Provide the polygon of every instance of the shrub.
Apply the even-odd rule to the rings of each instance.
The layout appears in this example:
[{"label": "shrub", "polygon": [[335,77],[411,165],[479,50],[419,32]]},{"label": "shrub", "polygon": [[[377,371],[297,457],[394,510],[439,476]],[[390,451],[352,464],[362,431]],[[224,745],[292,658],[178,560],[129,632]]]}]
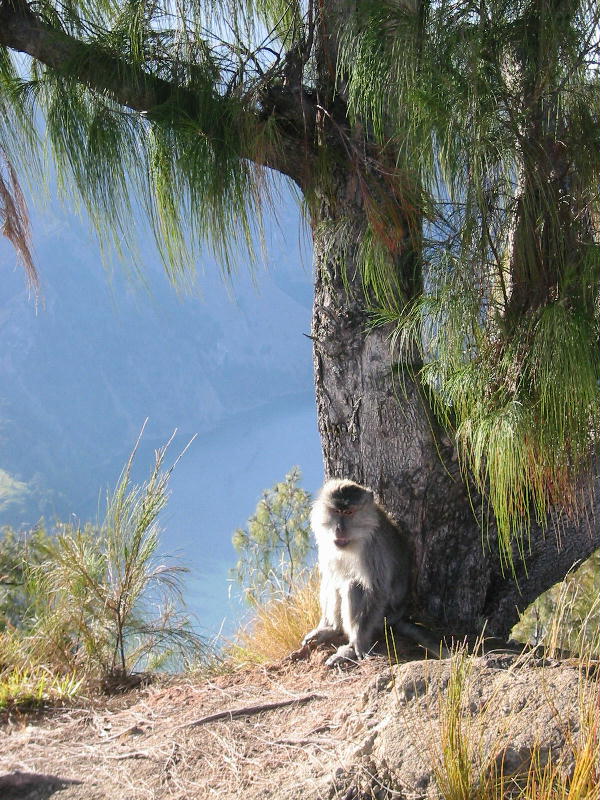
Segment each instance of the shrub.
[{"label": "shrub", "polygon": [[233,543],[240,556],[233,576],[243,589],[245,598],[252,608],[252,619],[236,633],[234,643],[226,649],[226,659],[234,664],[259,663],[280,659],[298,648],[303,637],[317,623],[319,615],[318,582],[316,571],[308,567],[312,546],[309,521],[311,502],[310,495],[298,486],[301,475],[299,467],[294,467],[283,480],[264,493],[245,528],[236,530],[233,536]]},{"label": "shrub", "polygon": [[264,492],[245,528],[237,529],[233,535],[233,544],[240,557],[234,571],[234,577],[243,589],[249,603],[253,605],[284,594],[291,596],[306,565],[312,547],[309,522],[311,498],[309,494],[298,486],[301,476],[300,468],[294,467],[283,480]]},{"label": "shrub", "polygon": [[535,646],[542,645],[547,649],[550,655],[558,654],[562,651],[600,657],[600,551],[597,551],[576,570],[568,574],[564,581],[554,586],[534,601],[524,613],[512,633],[517,640],[527,642]]},{"label": "shrub", "polygon": [[27,575],[30,568],[40,564],[47,558],[52,549],[53,540],[46,530],[44,525],[41,521],[36,527],[28,531],[18,532],[7,526],[3,528],[0,543],[0,632],[16,626],[26,627],[32,598],[27,585]]},{"label": "shrub", "polygon": [[23,592],[12,610],[15,620],[0,640],[4,684],[20,675],[33,676],[42,667],[50,676],[100,682],[107,686],[127,682],[136,669],[155,669],[197,657],[206,646],[193,630],[182,610],[181,576],[186,570],[178,565],[164,563],[157,555],[160,528],[157,520],[168,500],[168,482],[173,468],[163,469],[168,445],[155,452],[155,462],[149,479],[140,485],[131,484],[131,470],[137,444],[113,491],[108,494],[104,520],[98,526],[57,524],[53,540],[43,539],[43,556],[22,567]]}]

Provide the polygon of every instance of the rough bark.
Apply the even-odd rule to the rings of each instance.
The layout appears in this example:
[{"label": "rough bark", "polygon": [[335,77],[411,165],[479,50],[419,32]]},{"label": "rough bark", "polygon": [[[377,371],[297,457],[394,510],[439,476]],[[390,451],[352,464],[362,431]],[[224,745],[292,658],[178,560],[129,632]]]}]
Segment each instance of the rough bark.
[{"label": "rough bark", "polygon": [[343,242],[334,247],[326,232],[344,220],[346,226],[359,231],[364,225],[364,213],[350,175],[338,181],[337,203],[324,202],[313,218],[316,274],[313,325],[316,398],[326,477],[346,477],[371,487],[397,523],[405,530],[413,546],[414,598],[413,615],[418,619],[457,636],[476,635],[485,628],[486,634],[506,639],[519,615],[537,596],[562,578],[570,568],[600,545],[598,530],[584,518],[582,522],[563,522],[554,532],[532,526],[525,564],[515,548],[515,575],[501,566],[493,523],[480,524],[482,500],[466,486],[452,450],[433,417],[426,398],[414,377],[419,362],[408,364],[390,352],[390,329],[370,328],[364,293],[356,269],[356,246]]}]

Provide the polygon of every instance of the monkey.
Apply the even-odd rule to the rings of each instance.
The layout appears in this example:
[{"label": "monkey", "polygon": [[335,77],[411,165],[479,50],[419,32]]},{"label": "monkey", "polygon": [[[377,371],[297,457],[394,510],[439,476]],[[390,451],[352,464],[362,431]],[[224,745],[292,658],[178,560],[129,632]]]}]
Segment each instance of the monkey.
[{"label": "monkey", "polygon": [[369,654],[386,624],[440,655],[440,646],[416,625],[404,620],[410,584],[410,559],[407,539],[377,502],[371,490],[352,481],[335,479],[325,482],[311,511],[311,526],[317,542],[319,570],[321,574],[320,599],[322,615],[318,626],[304,637],[302,646],[329,642],[344,636],[349,642],[340,646],[326,662],[328,666],[365,658]]}]

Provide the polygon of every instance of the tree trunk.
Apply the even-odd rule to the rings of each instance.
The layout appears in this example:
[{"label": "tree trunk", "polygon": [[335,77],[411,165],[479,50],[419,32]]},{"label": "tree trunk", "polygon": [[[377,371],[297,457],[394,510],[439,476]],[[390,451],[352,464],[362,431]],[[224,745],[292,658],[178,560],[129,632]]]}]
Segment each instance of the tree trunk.
[{"label": "tree trunk", "polygon": [[493,523],[481,525],[482,502],[464,483],[453,449],[434,419],[426,398],[413,375],[420,366],[393,357],[390,351],[390,328],[370,328],[364,291],[357,270],[358,242],[336,242],[331,232],[343,222],[347,230],[365,230],[364,212],[350,176],[339,181],[336,204],[324,202],[312,218],[315,253],[315,292],[313,322],[314,356],[317,408],[326,477],[349,478],[372,488],[390,515],[406,531],[413,549],[414,600],[411,612],[416,619],[459,637],[481,633],[507,639],[520,611],[563,576],[578,561],[586,558],[600,543],[589,525],[562,525],[562,540],[533,526],[524,567],[515,548],[515,574],[502,569]]}]

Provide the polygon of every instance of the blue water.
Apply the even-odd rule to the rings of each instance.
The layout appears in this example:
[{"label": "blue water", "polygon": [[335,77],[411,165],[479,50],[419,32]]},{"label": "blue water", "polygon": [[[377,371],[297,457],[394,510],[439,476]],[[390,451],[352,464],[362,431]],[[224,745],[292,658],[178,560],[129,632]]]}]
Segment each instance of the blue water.
[{"label": "blue water", "polygon": [[231,544],[232,531],[242,526],[254,511],[263,491],[282,479],[292,466],[301,465],[303,475],[302,486],[313,493],[322,481],[322,464],[312,395],[308,394],[285,399],[236,418],[226,426],[209,435],[197,438],[177,466],[171,480],[172,496],[163,518],[162,551],[177,555],[190,572],[185,579],[188,608],[195,615],[200,632],[215,633],[221,628],[229,632],[245,609],[237,598],[236,586],[229,581],[229,570],[236,564],[237,556]]}]

